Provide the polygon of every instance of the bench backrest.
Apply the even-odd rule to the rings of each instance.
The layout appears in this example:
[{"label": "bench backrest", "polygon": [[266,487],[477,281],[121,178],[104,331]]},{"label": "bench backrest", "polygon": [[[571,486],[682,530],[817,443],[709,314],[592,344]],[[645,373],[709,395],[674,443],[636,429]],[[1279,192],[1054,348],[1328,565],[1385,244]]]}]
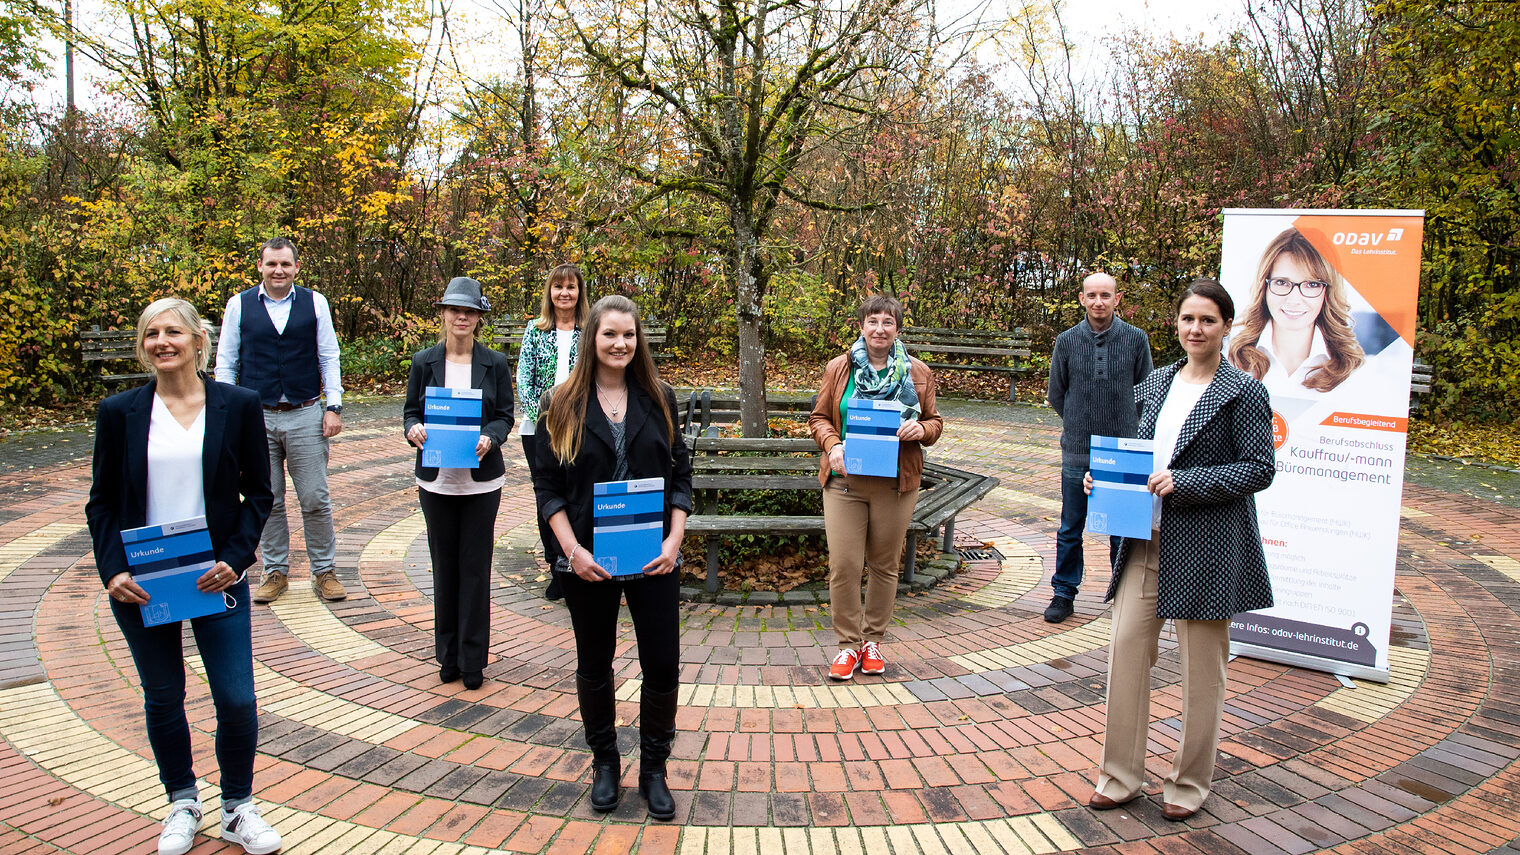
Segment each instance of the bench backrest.
[{"label": "bench backrest", "polygon": [[925,328],[914,327],[904,331],[900,337],[909,350],[915,352],[944,353],[981,356],[1007,356],[1023,358],[1030,356],[1031,338],[1026,331],[1019,329],[1008,331],[961,329]]},{"label": "bench backrest", "polygon": [[[500,318],[494,322],[492,342],[505,354],[514,359],[521,342],[526,328],[535,319],[509,318]],[[652,349],[656,351],[667,342],[668,330],[666,324],[645,320],[644,324],[644,331]]]},{"label": "bench backrest", "polygon": [[[136,361],[136,330],[100,329],[98,324],[80,332],[83,361],[88,362],[102,362],[120,360]],[[103,374],[101,379],[110,382],[148,379],[152,374],[144,371],[116,374]],[[208,327],[207,333],[211,350],[208,371],[214,366],[219,330],[215,325]]]}]

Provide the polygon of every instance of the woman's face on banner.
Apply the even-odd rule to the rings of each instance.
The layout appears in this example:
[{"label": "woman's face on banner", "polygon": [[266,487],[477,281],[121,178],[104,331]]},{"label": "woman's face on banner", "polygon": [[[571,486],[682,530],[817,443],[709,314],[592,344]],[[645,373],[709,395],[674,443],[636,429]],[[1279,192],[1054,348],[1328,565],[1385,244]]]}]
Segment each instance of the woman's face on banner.
[{"label": "woman's face on banner", "polygon": [[[1278,256],[1268,274],[1268,282],[1265,288],[1265,301],[1275,330],[1308,331],[1314,326],[1324,305],[1327,288],[1296,255],[1285,253]],[[1277,293],[1286,282],[1288,289],[1286,294]],[[1318,291],[1311,297],[1304,296],[1306,291]]]}]

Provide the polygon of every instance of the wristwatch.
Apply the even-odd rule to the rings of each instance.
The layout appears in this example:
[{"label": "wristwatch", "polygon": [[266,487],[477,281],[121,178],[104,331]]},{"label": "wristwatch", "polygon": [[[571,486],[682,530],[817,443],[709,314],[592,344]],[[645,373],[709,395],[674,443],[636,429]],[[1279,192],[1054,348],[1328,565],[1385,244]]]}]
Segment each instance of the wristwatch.
[{"label": "wristwatch", "polygon": [[341,416],[343,409],[342,405],[331,405],[326,407],[326,410],[333,413]]}]

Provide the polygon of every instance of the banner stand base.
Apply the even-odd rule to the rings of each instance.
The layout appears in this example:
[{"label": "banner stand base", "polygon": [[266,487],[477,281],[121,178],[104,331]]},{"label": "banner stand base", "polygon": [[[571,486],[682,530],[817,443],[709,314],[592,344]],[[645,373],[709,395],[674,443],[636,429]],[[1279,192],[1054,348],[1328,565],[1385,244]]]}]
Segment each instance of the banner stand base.
[{"label": "banner stand base", "polygon": [[1334,675],[1385,683],[1389,682],[1390,672],[1385,670],[1257,645],[1231,641],[1229,651],[1232,656],[1243,656],[1328,673]]}]

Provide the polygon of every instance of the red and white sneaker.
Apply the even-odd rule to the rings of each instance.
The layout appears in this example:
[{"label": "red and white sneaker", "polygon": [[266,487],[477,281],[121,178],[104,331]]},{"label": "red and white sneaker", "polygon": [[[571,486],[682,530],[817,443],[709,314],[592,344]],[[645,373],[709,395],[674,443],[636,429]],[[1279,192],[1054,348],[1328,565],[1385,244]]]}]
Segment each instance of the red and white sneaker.
[{"label": "red and white sneaker", "polygon": [[884,673],[885,663],[878,643],[873,641],[866,641],[860,649],[860,670],[862,674],[877,675]]},{"label": "red and white sneaker", "polygon": [[840,650],[833,661],[829,673],[829,677],[834,680],[843,681],[852,679],[859,660],[859,654],[854,650]]}]

